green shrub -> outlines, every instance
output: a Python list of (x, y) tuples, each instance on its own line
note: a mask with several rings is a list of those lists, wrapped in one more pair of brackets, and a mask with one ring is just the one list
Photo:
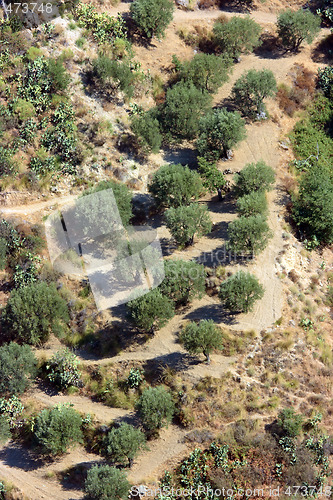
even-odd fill
[(170, 393), (162, 386), (158, 386), (154, 388), (150, 387), (144, 390), (138, 402), (137, 407), (144, 428), (150, 433), (154, 433), (162, 427), (166, 426), (171, 422), (175, 409), (175, 407)]
[(174, 313), (174, 306), (171, 300), (160, 292), (157, 288), (150, 291), (150, 292), (127, 303), (130, 318), (133, 323), (140, 329), (148, 331), (153, 331), (154, 329), (158, 329), (165, 325), (167, 321), (173, 317)]
[(235, 181), (237, 193), (240, 196), (250, 193), (254, 191), (260, 191), (271, 190), (275, 179), (275, 175), (274, 170), (263, 161), (258, 161), (260, 162), (247, 164), (240, 173), (235, 175)]
[(221, 332), (218, 326), (214, 322), (213, 320), (202, 320), (198, 323), (192, 321), (184, 326), (180, 334), (180, 342), (183, 343), (185, 348), (189, 353), (194, 354), (201, 352), (205, 355), (208, 365), (210, 362), (210, 354), (213, 349), (222, 349), (222, 341)]
[(203, 157), (197, 157), (198, 165), (198, 171), (200, 174), (202, 179), (203, 185), (209, 192), (217, 191), (220, 189), (222, 190), (226, 183), (225, 177), (221, 171), (217, 167), (215, 163), (212, 163)]
[(232, 90), (232, 97), (235, 103), (244, 115), (253, 118), (257, 117), (260, 118), (265, 111), (264, 99), (268, 97), (273, 97), (277, 91), (277, 84), (273, 72), (269, 70), (259, 70), (251, 69), (240, 77), (235, 83)]
[(196, 236), (200, 237), (210, 232), (212, 228), (212, 225), (207, 206), (200, 205), (197, 203), (193, 203), (188, 206), (180, 206), (176, 208), (171, 208), (167, 210), (165, 214), (166, 224), (177, 244), (182, 247), (191, 246), (194, 242), (194, 237)]
[(19, 98), (14, 106), (14, 111), (18, 116), (20, 120), (24, 121), (35, 116), (36, 112), (34, 107), (32, 103), (27, 101), (28, 100), (21, 99)]
[(64, 454), (74, 444), (82, 442), (82, 432), (81, 427), (82, 423), (82, 419), (79, 413), (71, 407), (63, 405), (59, 405), (49, 409), (44, 409), (38, 414), (35, 420), (33, 434), (37, 444), (45, 454), (54, 456)]
[(179, 139), (192, 139), (197, 135), (199, 128), (199, 119), (204, 112), (207, 111), (211, 101), (211, 97), (207, 92), (203, 92), (195, 87), (193, 83), (180, 81), (167, 90), (165, 102), (161, 111), (162, 124), (165, 132)]
[(182, 166), (181, 164), (169, 165), (170, 164), (160, 167), (155, 173), (148, 187), (149, 192), (153, 195), (158, 208), (171, 207), (178, 207), (182, 205), (189, 205), (193, 199), (197, 199), (203, 191), (203, 187), (200, 176), (197, 172), (190, 170), (188, 166)]
[(4, 444), (11, 438), (10, 425), (5, 416), (4, 415), (0, 415), (0, 445), (2, 445)]
[(23, 393), (28, 388), (30, 381), (36, 376), (36, 370), (37, 360), (29, 345), (19, 345), (13, 342), (0, 346), (0, 393), (10, 395)]
[(93, 67), (93, 75), (103, 90), (106, 90), (114, 92), (120, 91), (124, 93), (125, 97), (128, 99), (132, 98), (134, 93), (134, 86), (136, 78), (136, 74), (128, 61), (122, 61), (114, 60), (105, 55), (99, 55), (99, 57), (93, 61), (92, 65)]
[(69, 318), (68, 309), (65, 300), (61, 298), (54, 284), (49, 285), (44, 282), (39, 283), (35, 283), (13, 291), (3, 312), (3, 324), (10, 335), (22, 342), (34, 345), (41, 344), (47, 340), (51, 331), (57, 335), (61, 335), (64, 329), (64, 325), (69, 322)]
[(126, 423), (122, 423), (118, 428), (112, 428), (107, 435), (104, 441), (105, 452), (108, 459), (115, 463), (131, 466), (135, 457), (143, 447), (146, 441), (145, 436), (142, 431)]
[(67, 88), (69, 84), (71, 79), (69, 74), (63, 66), (63, 62), (60, 58), (56, 59), (50, 58), (48, 61), (48, 74), (50, 79), (51, 87), (51, 92), (56, 93), (60, 92), (64, 92)]
[(24, 406), (18, 397), (14, 395), (8, 399), (4, 398), (0, 398), (0, 414), (5, 418), (9, 425), (11, 430), (19, 427), (22, 425), (21, 418), (24, 408)]
[(214, 36), (214, 40), (218, 50), (227, 55), (235, 59), (239, 58), (242, 53), (248, 53), (253, 51), (253, 49), (260, 45), (261, 26), (248, 16), (243, 18), (234, 16), (228, 22), (224, 23), (217, 21), (214, 25), (213, 30)]
[(166, 260), (164, 264), (165, 277), (159, 288), (161, 292), (175, 302), (176, 306), (185, 305), (195, 298), (201, 298), (205, 292), (205, 273), (203, 265), (197, 263), (193, 261), (175, 260)]
[(318, 86), (323, 92), (326, 97), (331, 98), (332, 98), (333, 90), (333, 66), (327, 66), (323, 68), (318, 68), (318, 83), (317, 81)]
[(93, 5), (80, 2), (78, 2), (75, 7), (75, 15), (79, 22), (79, 26), (86, 28), (97, 42), (101, 44), (107, 43), (113, 45), (119, 39), (126, 38), (127, 33), (125, 21), (120, 15), (116, 17), (108, 15), (106, 12), (99, 13)]
[(233, 61), (227, 56), (217, 56), (213, 54), (198, 53), (191, 60), (180, 64), (179, 79), (192, 82), (196, 87), (202, 91), (206, 91), (210, 93), (215, 93), (228, 79), (228, 72)]
[(262, 215), (252, 215), (247, 217), (242, 216), (230, 223), (228, 227), (228, 235), (229, 239), (228, 244), (228, 248), (237, 254), (248, 253), (254, 255), (262, 251), (266, 248), (268, 241), (273, 235), (265, 219)]
[(146, 37), (150, 39), (154, 36), (160, 38), (164, 35), (165, 31), (173, 17), (174, 4), (169, 0), (134, 0), (131, 4), (130, 9), (131, 17), (137, 25), (140, 30)]
[(158, 152), (161, 146), (163, 137), (161, 133), (159, 121), (150, 110), (142, 115), (132, 117), (131, 126), (133, 132), (137, 137), (139, 141), (140, 145), (144, 151), (156, 153)]
[(313, 14), (308, 10), (301, 9), (297, 11), (293, 11), (289, 9), (279, 14), (277, 22), (277, 28), (278, 34), (282, 41), (283, 46), (288, 50), (297, 51), (304, 40), (308, 43), (312, 42), (314, 38), (320, 30), (320, 17)]
[(268, 205), (265, 192), (261, 191), (253, 191), (248, 194), (244, 195), (237, 200), (237, 205), (236, 209), (239, 216), (249, 217), (259, 215), (266, 215), (268, 209)]
[(299, 436), (301, 432), (303, 424), (303, 419), (302, 415), (296, 414), (295, 410), (291, 408), (286, 408), (279, 413), (278, 417), (278, 421), (277, 421), (283, 435), (293, 438)]
[(61, 389), (66, 389), (72, 386), (78, 386), (79, 384), (81, 374), (78, 368), (78, 359), (76, 355), (67, 348), (56, 352), (48, 362), (46, 365), (47, 375), (47, 379)]
[(212, 110), (199, 120), (199, 137), (197, 141), (197, 146), (199, 154), (207, 159), (214, 161), (222, 157), (227, 158), (230, 150), (239, 142), (246, 138), (245, 123), (238, 112), (229, 112), (224, 108), (216, 110)]
[(247, 312), (252, 310), (255, 302), (263, 297), (264, 293), (264, 289), (256, 277), (247, 272), (239, 271), (221, 284), (219, 296), (225, 307), (232, 312)]
[(85, 491), (90, 499), (95, 500), (121, 500), (119, 499), (125, 500), (128, 498), (130, 487), (130, 483), (127, 481), (125, 472), (114, 467), (110, 467), (109, 465), (96, 465), (87, 471), (87, 478), (85, 482)]

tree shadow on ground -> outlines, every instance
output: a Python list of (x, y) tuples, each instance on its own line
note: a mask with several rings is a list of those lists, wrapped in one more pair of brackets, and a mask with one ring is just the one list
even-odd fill
[(31, 471), (39, 469), (41, 467), (43, 467), (48, 460), (41, 458), (32, 452), (32, 451), (17, 443), (10, 442), (9, 444), (0, 450), (0, 459), (4, 464), (13, 468), (17, 468), (26, 471)]
[(254, 54), (259, 57), (263, 59), (276, 59), (284, 57), (291, 54), (283, 47), (279, 41), (279, 38), (275, 35), (271, 33), (263, 33), (261, 37), (261, 45), (254, 49)]
[(210, 304), (205, 306), (200, 307), (189, 313), (186, 317), (186, 319), (193, 321), (205, 319), (208, 320), (210, 319), (217, 323), (221, 323), (222, 322), (228, 325), (232, 325), (237, 323), (236, 321), (236, 317), (230, 313), (224, 310), (222, 305), (218, 304)]
[(61, 478), (60, 483), (63, 489), (68, 491), (73, 490), (75, 491), (82, 490), (82, 486), (87, 476), (87, 472), (92, 466), (96, 465), (100, 465), (102, 463), (99, 459), (94, 461), (81, 462), (74, 465), (65, 471), (61, 472)]
[(146, 377), (147, 379), (151, 379), (151, 381), (156, 381), (156, 379), (161, 379), (166, 368), (170, 368), (175, 372), (182, 372), (193, 366), (201, 363), (196, 356), (192, 356), (188, 353), (176, 352), (178, 351), (159, 356), (155, 358), (147, 360), (144, 366)]
[(328, 64), (332, 64), (333, 60), (333, 33), (332, 33), (319, 42), (313, 49), (311, 55), (313, 61), (317, 63)]
[(163, 160), (167, 163), (179, 164), (191, 166), (197, 166), (197, 150), (187, 147), (181, 148), (177, 148), (173, 149), (172, 147), (163, 149)]

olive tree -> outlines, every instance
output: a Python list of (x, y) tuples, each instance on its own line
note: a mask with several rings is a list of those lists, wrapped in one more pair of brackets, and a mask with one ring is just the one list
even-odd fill
[(308, 10), (300, 9), (296, 11), (289, 9), (279, 14), (277, 22), (277, 28), (278, 34), (281, 39), (283, 46), (288, 50), (296, 52), (300, 49), (299, 48), (304, 40), (308, 43), (311, 43), (319, 31), (321, 21), (320, 17), (313, 14)]
[(244, 167), (240, 173), (235, 175), (235, 182), (237, 194), (240, 196), (250, 193), (254, 191), (262, 191), (271, 190), (275, 180), (275, 174), (273, 169), (261, 160), (256, 163), (252, 163), (248, 164)]
[(220, 289), (219, 296), (225, 307), (232, 312), (247, 312), (252, 310), (255, 302), (263, 297), (264, 293), (264, 289), (255, 276), (243, 271), (239, 271), (221, 284)]
[(31, 380), (36, 375), (37, 369), (37, 360), (29, 345), (19, 345), (13, 342), (10, 343), (2, 345), (0, 348), (0, 393), (10, 395), (23, 393), (27, 388)]
[(199, 89), (191, 82), (180, 81), (167, 90), (165, 102), (161, 111), (161, 119), (165, 133), (180, 139), (192, 139), (197, 135), (199, 127), (198, 122), (203, 113), (208, 110), (211, 101), (211, 97), (208, 92), (204, 92)]
[(156, 172), (148, 186), (148, 190), (153, 196), (158, 207), (158, 208), (167, 207), (177, 207), (181, 205), (188, 205), (193, 199), (197, 199), (204, 190), (200, 176), (197, 172), (190, 170), (188, 166), (183, 166), (179, 163), (174, 165), (164, 165)]
[(199, 323), (191, 322), (185, 325), (181, 331), (180, 336), (180, 341), (189, 353), (194, 354), (202, 352), (205, 356), (208, 364), (210, 363), (210, 354), (213, 349), (222, 349), (221, 329), (215, 324), (213, 320), (201, 320)]
[(127, 303), (130, 319), (139, 329), (151, 332), (155, 329), (161, 328), (167, 321), (173, 317), (174, 313), (174, 304), (170, 298), (162, 294), (159, 289), (152, 289), (150, 292)]
[(144, 390), (138, 402), (137, 407), (144, 428), (150, 433), (154, 434), (162, 427), (166, 426), (171, 422), (175, 409), (171, 394), (162, 386), (158, 386), (154, 388), (150, 387)]
[(146, 441), (144, 433), (140, 430), (126, 423), (122, 423), (118, 428), (113, 428), (109, 431), (104, 440), (105, 453), (111, 461), (123, 465), (127, 464), (130, 468), (133, 463), (134, 458), (143, 447)]
[(85, 481), (84, 489), (89, 498), (93, 500), (99, 500), (103, 499), (108, 500), (127, 500), (131, 486), (127, 479), (124, 471), (108, 465), (95, 465), (89, 469), (87, 473), (87, 477)]
[(205, 292), (205, 273), (204, 266), (193, 261), (177, 260), (166, 260), (164, 264), (165, 277), (159, 287), (160, 291), (174, 301), (176, 306), (185, 305), (196, 297), (201, 298)]
[(200, 173), (204, 187), (210, 192), (217, 191), (218, 193), (222, 191), (226, 183), (226, 180), (222, 172), (217, 168), (216, 164), (211, 162), (204, 157), (198, 157), (198, 172)]
[(232, 63), (232, 59), (226, 55), (219, 55), (200, 53), (194, 56), (191, 60), (180, 64), (179, 78), (187, 81), (191, 81), (198, 89), (211, 93), (215, 93), (219, 88), (224, 83), (228, 80), (228, 73)]
[(238, 112), (229, 112), (224, 108), (216, 110), (212, 110), (200, 119), (199, 124), (199, 137), (197, 141), (197, 148), (200, 155), (210, 160), (217, 160), (222, 157), (227, 158), (230, 150), (239, 142), (246, 138), (245, 123)]
[(173, 17), (174, 4), (169, 0), (134, 0), (131, 4), (130, 9), (131, 17), (143, 34), (149, 39), (153, 38), (155, 36), (159, 38), (163, 36), (165, 31)]
[(64, 327), (69, 321), (69, 317), (68, 308), (66, 302), (59, 294), (54, 283), (49, 285), (44, 282), (37, 282), (15, 290), (12, 293), (3, 312), (3, 325), (10, 335), (19, 341), (29, 344), (36, 345), (43, 343), (47, 340), (51, 332), (59, 335), (64, 331)]
[(242, 254), (247, 252), (251, 255), (257, 254), (259, 251), (263, 251), (267, 245), (269, 240), (272, 236), (272, 233), (265, 219), (262, 215), (253, 215), (248, 217), (243, 216), (238, 218), (229, 224), (228, 229), (228, 248), (234, 252)]
[(199, 237), (211, 232), (212, 225), (207, 207), (197, 204), (199, 203), (194, 203), (188, 206), (180, 206), (176, 208), (171, 208), (165, 213), (166, 225), (178, 245), (184, 247), (192, 245), (194, 241), (194, 237), (197, 235)]
[(251, 69), (240, 77), (235, 83), (232, 90), (232, 97), (235, 103), (245, 116), (254, 117), (259, 115), (265, 111), (264, 99), (274, 96), (276, 94), (277, 88), (276, 80), (272, 71), (267, 69), (259, 70)]
[(260, 215), (265, 215), (268, 209), (268, 205), (265, 192), (263, 191), (255, 191), (244, 195), (237, 200), (236, 208), (238, 215), (246, 217)]
[(49, 409), (44, 409), (36, 417), (34, 425), (33, 435), (37, 443), (41, 448), (43, 453), (54, 456), (63, 454), (74, 444), (82, 442), (82, 419), (79, 413), (70, 406), (63, 405), (59, 405)]
[(228, 22), (224, 23), (217, 21), (214, 25), (213, 29), (214, 39), (217, 49), (223, 53), (228, 55), (237, 60), (242, 53), (248, 53), (253, 51), (253, 49), (260, 45), (261, 26), (248, 16), (242, 18), (234, 15)]

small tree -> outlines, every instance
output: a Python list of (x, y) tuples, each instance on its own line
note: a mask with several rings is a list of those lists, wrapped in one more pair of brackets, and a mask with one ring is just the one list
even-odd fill
[(148, 432), (153, 434), (162, 427), (166, 426), (171, 422), (175, 409), (171, 394), (162, 386), (158, 386), (154, 388), (150, 388), (144, 390), (137, 404), (137, 408), (144, 427)]
[(293, 408), (286, 408), (279, 413), (277, 422), (280, 428), (283, 435), (293, 438), (299, 436), (301, 432), (303, 424), (303, 419), (302, 415), (296, 414)]
[(174, 7), (173, 3), (169, 0), (134, 0), (130, 7), (131, 17), (137, 25), (140, 30), (149, 40), (155, 36), (159, 38), (163, 36), (166, 29), (172, 20)]
[(140, 145), (145, 152), (150, 152), (157, 153), (161, 146), (163, 137), (162, 136), (159, 122), (152, 112), (148, 111), (142, 115), (132, 117), (131, 126), (132, 130), (138, 139)]
[[(121, 220), (124, 227), (128, 226), (131, 218), (132, 218), (132, 194), (125, 184), (114, 181), (101, 181), (92, 188), (85, 190), (81, 196), (84, 196), (110, 189), (112, 189)], [(86, 217), (87, 223), (87, 227), (102, 226), (108, 227), (108, 223), (109, 216), (107, 214), (107, 220), (101, 220), (101, 216), (105, 213), (105, 204), (107, 200), (103, 198), (101, 201), (101, 207), (98, 206), (98, 200), (94, 198), (88, 203), (80, 206), (79, 217)]]
[(134, 458), (143, 447), (146, 441), (144, 433), (140, 430), (126, 423), (122, 423), (118, 428), (112, 428), (105, 438), (104, 444), (107, 457), (113, 462), (125, 465), (128, 463), (128, 466), (131, 467), (133, 463)]
[(63, 405), (59, 405), (49, 409), (44, 409), (36, 416), (33, 433), (34, 437), (37, 443), (45, 454), (54, 456), (63, 454), (73, 445), (82, 441), (82, 432), (81, 427), (82, 423), (82, 419), (79, 413), (71, 407)]
[(98, 84), (102, 91), (113, 92), (121, 91), (128, 100), (134, 95), (134, 84), (137, 77), (137, 73), (132, 68), (128, 61), (120, 61), (112, 59), (106, 55), (99, 55), (92, 63), (92, 75), (95, 80), (95, 83)]
[(3, 323), (8, 332), (19, 341), (34, 345), (41, 344), (47, 340), (51, 331), (56, 334), (61, 334), (63, 331), (63, 325), (69, 322), (69, 317), (67, 305), (65, 301), (59, 294), (54, 283), (50, 285), (44, 282), (31, 284), (13, 291), (8, 301), (3, 313)]
[(232, 90), (232, 96), (235, 102), (235, 103), (245, 116), (256, 117), (254, 116), (259, 115), (265, 111), (264, 99), (274, 96), (277, 90), (276, 80), (272, 71), (264, 69), (265, 70), (256, 70), (252, 69), (240, 77), (235, 83)]
[(226, 308), (233, 312), (246, 312), (251, 311), (255, 302), (263, 297), (264, 293), (264, 289), (256, 277), (247, 272), (239, 271), (221, 284), (219, 295), (221, 300)]
[(177, 207), (181, 205), (188, 205), (193, 199), (197, 199), (204, 190), (200, 176), (197, 172), (190, 170), (188, 166), (183, 167), (180, 163), (175, 165), (164, 165), (154, 174), (153, 178), (148, 187), (149, 191), (153, 196), (158, 207), (158, 208), (167, 207)]
[(299, 194), (294, 200), (293, 207), (293, 217), (298, 227), (309, 236), (316, 237), (318, 241), (328, 244), (333, 243), (333, 182), (331, 179), (330, 174), (327, 168), (317, 165), (303, 175), (300, 183)]
[(234, 253), (249, 253), (253, 255), (264, 250), (268, 243), (268, 240), (272, 237), (272, 233), (265, 219), (262, 215), (257, 215), (246, 217), (244, 216), (240, 217), (229, 224), (228, 229), (228, 238), (229, 236), (228, 246)]
[(88, 470), (85, 482), (85, 491), (91, 500), (97, 500), (105, 499), (110, 500), (127, 500), (131, 485), (127, 480), (125, 472), (114, 467), (110, 467), (109, 465), (95, 465)]
[(242, 18), (234, 15), (228, 22), (224, 23), (217, 21), (213, 27), (214, 39), (217, 49), (223, 53), (228, 55), (237, 60), (242, 53), (248, 53), (253, 51), (253, 49), (260, 45), (261, 26), (248, 16)]
[(201, 298), (205, 291), (205, 273), (203, 265), (197, 263), (193, 261), (173, 260), (166, 260), (164, 264), (165, 273), (165, 277), (159, 288), (161, 292), (175, 302), (176, 306), (185, 305), (190, 301), (197, 297)]
[(231, 58), (223, 55), (219, 56), (212, 54), (198, 53), (191, 60), (183, 63), (179, 72), (179, 78), (187, 81), (191, 81), (196, 87), (202, 91), (206, 91), (210, 93), (215, 93), (221, 85), (228, 80), (228, 72), (231, 66), (232, 62)]
[(72, 386), (78, 386), (80, 378), (80, 372), (78, 369), (78, 359), (76, 355), (67, 348), (66, 348), (55, 353), (46, 365), (47, 375), (47, 379), (53, 383), (61, 389), (66, 389)]
[(200, 155), (210, 160), (217, 160), (222, 157), (228, 158), (228, 153), (235, 145), (246, 137), (245, 126), (244, 120), (243, 120), (238, 112), (230, 112), (223, 108), (218, 110), (212, 110), (199, 120), (199, 137), (197, 141), (197, 147)]
[(28, 345), (19, 345), (13, 342), (0, 346), (0, 393), (10, 395), (23, 393), (28, 386), (31, 380), (36, 374), (37, 359), (31, 349)]
[(313, 14), (308, 10), (301, 9), (297, 11), (293, 11), (289, 9), (280, 14), (277, 21), (277, 28), (278, 34), (281, 39), (283, 46), (288, 50), (296, 52), (298, 51), (300, 46), (304, 40), (308, 43), (311, 43), (319, 31), (321, 22), (320, 17)]
[(174, 314), (174, 306), (171, 300), (160, 292), (157, 288), (150, 291), (150, 292), (127, 303), (127, 308), (128, 306), (131, 321), (140, 329), (150, 331), (161, 328)]
[(203, 157), (198, 157), (198, 171), (201, 175), (204, 187), (210, 192), (222, 190), (225, 186), (226, 182), (225, 178), (223, 174), (217, 167), (215, 163), (212, 163)]
[(265, 192), (261, 191), (254, 191), (241, 197), (237, 200), (237, 204), (236, 209), (239, 216), (249, 217), (259, 215), (265, 215), (267, 212), (268, 206)]
[(254, 191), (260, 191), (271, 190), (275, 180), (275, 174), (273, 169), (261, 160), (260, 162), (247, 164), (240, 173), (235, 175), (235, 180), (237, 195), (242, 196), (248, 194)]
[(179, 246), (185, 247), (193, 244), (195, 235), (199, 237), (211, 232), (212, 225), (207, 207), (194, 203), (188, 206), (181, 206), (177, 208), (170, 208), (165, 215), (167, 228), (169, 229), (173, 237)]
[(11, 438), (10, 425), (8, 421), (4, 415), (0, 415), (0, 445), (2, 445), (4, 444)]
[(210, 362), (210, 354), (213, 349), (221, 349), (222, 345), (221, 332), (219, 327), (215, 324), (213, 320), (201, 320), (199, 323), (193, 322), (188, 323), (182, 330), (180, 334), (180, 340), (184, 345), (185, 348), (189, 353), (194, 354), (201, 352), (205, 355), (208, 365)]
[(195, 87), (194, 83), (181, 81), (176, 84), (167, 90), (165, 102), (161, 111), (161, 116), (164, 130), (168, 134), (181, 139), (192, 139), (197, 135), (199, 118), (208, 109), (211, 102), (211, 97), (207, 92), (203, 92)]

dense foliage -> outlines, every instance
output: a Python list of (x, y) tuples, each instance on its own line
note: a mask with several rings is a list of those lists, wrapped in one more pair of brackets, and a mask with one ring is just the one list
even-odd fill
[(57, 335), (61, 335), (64, 330), (64, 325), (69, 322), (69, 317), (67, 305), (65, 301), (59, 294), (54, 283), (50, 285), (44, 282), (38, 282), (13, 291), (3, 312), (3, 325), (11, 336), (21, 342), (36, 345), (43, 343), (47, 340), (51, 332)]
[(0, 346), (0, 393), (10, 395), (23, 393), (27, 388), (31, 380), (35, 377), (36, 373), (37, 360), (29, 345), (19, 345), (13, 342)]
[(171, 394), (162, 386), (158, 386), (154, 388), (150, 388), (144, 390), (137, 404), (137, 408), (144, 427), (148, 433), (154, 433), (162, 427), (166, 426), (171, 422), (175, 409)]
[(287, 50), (298, 51), (299, 48), (304, 40), (308, 43), (311, 43), (318, 32), (320, 28), (320, 17), (313, 14), (308, 10), (304, 10), (302, 9), (295, 11), (289, 9), (279, 14), (277, 22), (277, 28), (278, 34), (281, 39), (283, 45)]
[(186, 350), (193, 354), (202, 352), (205, 356), (208, 364), (210, 362), (210, 354), (213, 349), (222, 349), (222, 341), (221, 332), (218, 326), (214, 322), (213, 320), (202, 320), (198, 323), (194, 322), (187, 323), (180, 332), (180, 342), (183, 343)]
[(78, 386), (80, 379), (80, 372), (78, 368), (78, 359), (76, 355), (67, 348), (65, 348), (56, 352), (46, 364), (47, 379), (61, 389), (66, 389), (72, 386)]
[(242, 197), (238, 198), (237, 203), (236, 209), (239, 216), (249, 217), (259, 215), (265, 215), (268, 209), (268, 205), (266, 196), (265, 192), (261, 191), (254, 191), (244, 195)]
[(138, 328), (149, 332), (155, 329), (161, 328), (174, 314), (174, 306), (171, 299), (161, 293), (159, 289), (152, 289), (150, 292), (127, 303), (130, 319)]
[(242, 53), (247, 53), (253, 51), (253, 49), (260, 45), (261, 26), (248, 16), (243, 18), (234, 16), (228, 22), (222, 23), (218, 21), (215, 24), (213, 30), (215, 43), (219, 51), (235, 59), (239, 58)]
[(165, 277), (159, 288), (161, 292), (173, 300), (176, 306), (185, 305), (193, 299), (202, 297), (205, 291), (205, 273), (203, 265), (197, 263), (193, 261), (177, 260), (166, 260), (164, 264)]
[(264, 293), (264, 289), (255, 276), (243, 271), (239, 271), (223, 282), (220, 288), (219, 296), (226, 308), (232, 312), (247, 312), (252, 310), (255, 302), (263, 297)]
[(180, 163), (175, 165), (164, 165), (155, 173), (148, 187), (149, 191), (153, 196), (158, 207), (159, 208), (179, 207), (181, 205), (189, 205), (192, 200), (198, 198), (203, 191), (203, 187), (200, 176), (197, 172), (190, 170), (188, 166), (182, 166)]
[(275, 179), (275, 175), (273, 169), (261, 160), (256, 163), (247, 164), (240, 173), (235, 175), (235, 181), (237, 194), (241, 196), (250, 193), (254, 191), (264, 191), (272, 189), (273, 184)]
[(259, 70), (251, 69), (240, 77), (235, 83), (232, 90), (232, 96), (236, 105), (245, 116), (260, 118), (266, 110), (265, 109), (264, 100), (265, 98), (274, 96), (277, 90), (276, 80), (272, 71), (264, 69), (265, 70)]
[(264, 250), (267, 245), (269, 240), (272, 236), (272, 233), (263, 215), (252, 215), (250, 216), (241, 216), (229, 224), (228, 229), (228, 248), (236, 254), (240, 255), (247, 254), (254, 255)]
[(127, 500), (130, 488), (130, 483), (127, 481), (125, 472), (114, 467), (110, 467), (109, 465), (95, 465), (89, 469), (87, 473), (87, 477), (85, 483), (85, 491), (90, 499), (95, 500), (107, 499), (108, 500)]
[(105, 452), (107, 456), (112, 462), (121, 464), (131, 466), (135, 457), (143, 447), (146, 441), (144, 433), (140, 430), (126, 423), (122, 423), (119, 427), (113, 428), (109, 431), (104, 441)]
[(230, 151), (235, 145), (246, 137), (245, 124), (243, 120), (238, 112), (229, 112), (224, 108), (216, 110), (213, 110), (201, 118), (199, 122), (199, 137), (197, 141), (197, 146), (199, 154), (207, 159), (214, 161), (222, 157), (227, 158)]
[(54, 456), (63, 454), (73, 445), (82, 441), (82, 432), (81, 427), (82, 423), (82, 419), (79, 413), (70, 406), (63, 405), (59, 405), (49, 409), (44, 409), (38, 414), (35, 420), (33, 434), (37, 444), (43, 453)]
[(193, 202), (191, 205), (185, 206), (181, 206), (167, 210), (165, 215), (166, 225), (178, 245), (184, 247), (192, 245), (194, 241), (194, 236), (203, 236), (211, 231), (212, 225), (207, 207)]
[(169, 0), (134, 0), (131, 4), (130, 9), (131, 17), (137, 25), (140, 30), (146, 37), (150, 39), (155, 36), (159, 38), (163, 36), (165, 31), (173, 17), (174, 4)]

